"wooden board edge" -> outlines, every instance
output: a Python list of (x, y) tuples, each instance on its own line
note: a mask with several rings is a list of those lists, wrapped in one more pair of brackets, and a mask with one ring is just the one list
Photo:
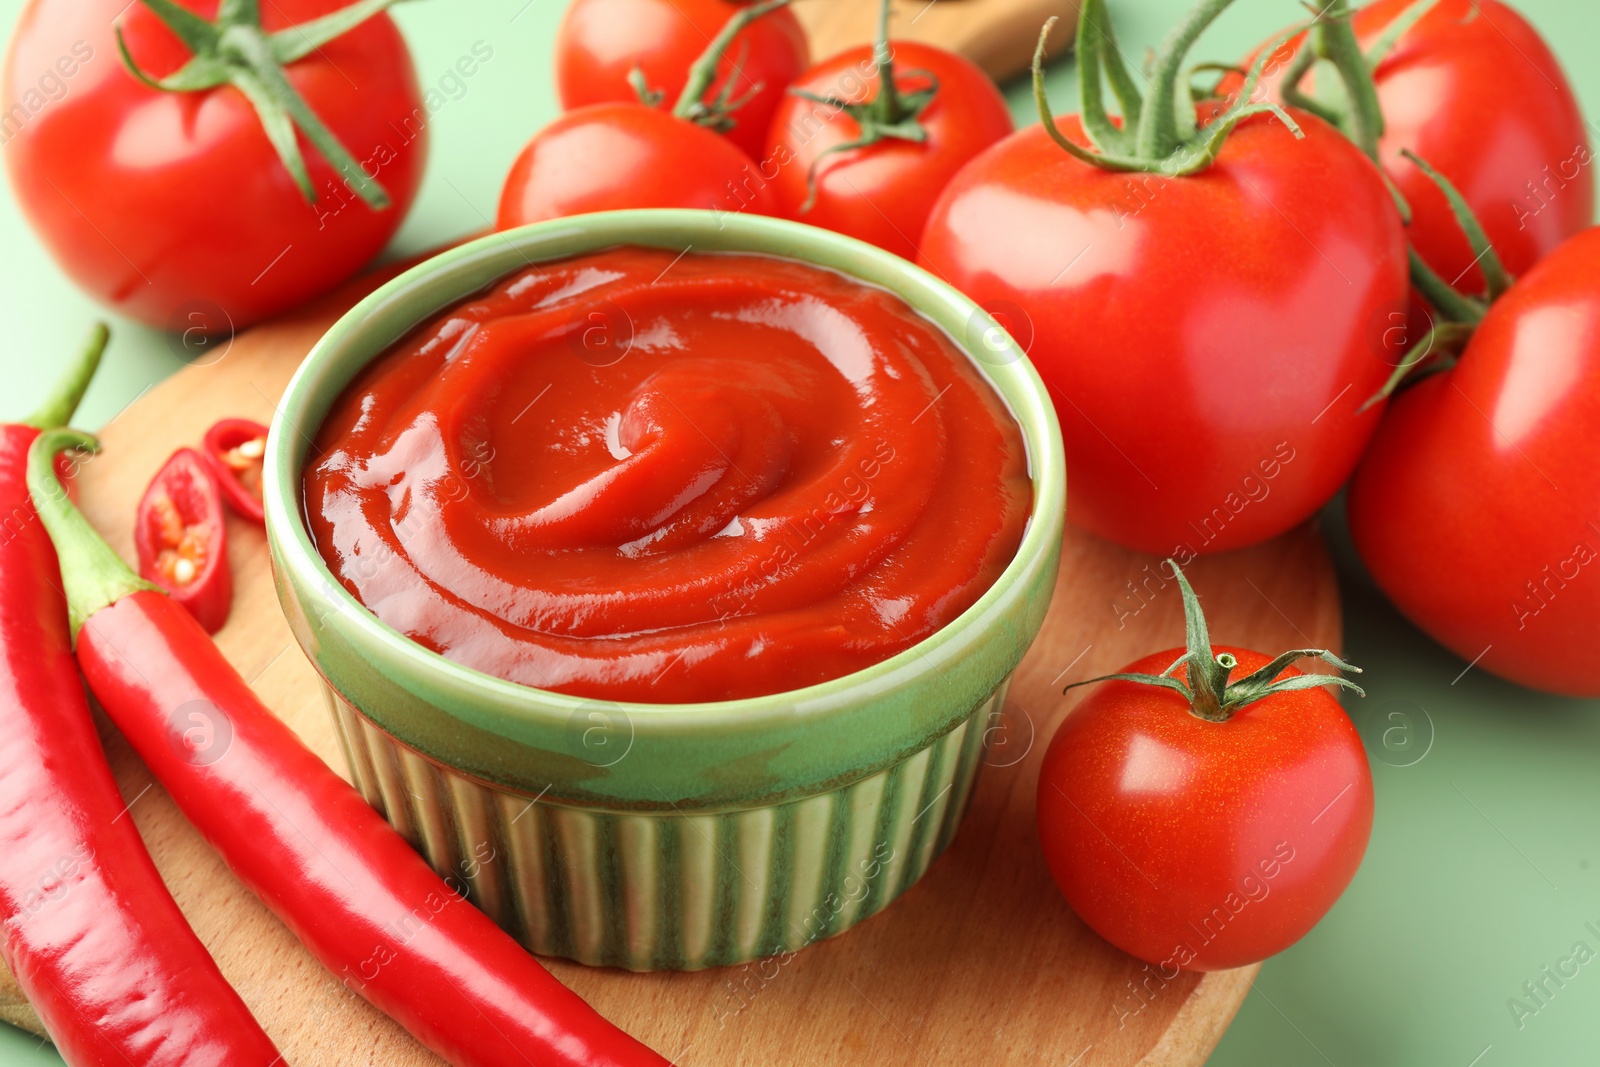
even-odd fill
[(0, 1021), (48, 1040), (48, 1036), (38, 1016), (26, 999), (18, 997), (15, 1001), (8, 997), (0, 1005)]
[(1262, 965), (1258, 963), (1241, 968), (1207, 973), (1192, 991), (1156, 1046), (1140, 1060), (1139, 1067), (1181, 1067), (1198, 1062), (1196, 1052), (1208, 1057), (1220, 1041), (1252, 987)]

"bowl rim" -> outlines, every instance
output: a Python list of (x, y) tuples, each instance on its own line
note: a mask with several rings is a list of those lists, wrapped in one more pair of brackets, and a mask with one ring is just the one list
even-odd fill
[[(1027, 355), (985, 309), (947, 283), (897, 255), (832, 231), (765, 216), (676, 209), (637, 209), (568, 217), (497, 232), (451, 247), (393, 277), (346, 312), (319, 338), (286, 387), (272, 420), (264, 470), (265, 523), (275, 567), (291, 572), (296, 597), (317, 597), (322, 614), (352, 628), (364, 646), (387, 649), (433, 690), (465, 698), (474, 708), (471, 724), (508, 737), (529, 727), (568, 727), (588, 710), (601, 706), (660, 736), (699, 734), (709, 729), (746, 733), (783, 720), (845, 712), (960, 658), (983, 632), (1010, 614), (1040, 565), (1060, 551), (1067, 488), (1064, 449), (1053, 401)], [(451, 661), (385, 624), (336, 579), (315, 547), (304, 519), (301, 478), (305, 457), (333, 399), (374, 359), (411, 328), (483, 288), (485, 267), (494, 268), (489, 285), (522, 267), (624, 245), (776, 255), (820, 267), (892, 292), (950, 338), (1003, 400), (1023, 434), (1033, 492), (1032, 513), (1012, 559), (986, 592), (955, 619), (901, 653), (856, 671), (808, 687), (755, 697), (691, 703), (648, 703), (579, 696), (526, 686)], [(991, 355), (987, 360), (974, 351), (973, 334), (981, 336)], [(417, 310), (397, 315), (398, 304)], [(950, 326), (961, 320), (965, 336)], [(437, 301), (441, 286), (452, 294)]]

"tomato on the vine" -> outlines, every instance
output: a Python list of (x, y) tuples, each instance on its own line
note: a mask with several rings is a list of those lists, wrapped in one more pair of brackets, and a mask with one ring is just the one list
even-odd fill
[[(555, 74), (561, 105), (568, 110), (593, 104), (640, 101), (633, 73), (637, 68), (648, 93), (659, 93), (668, 106), (683, 92), (689, 67), (733, 17), (750, 4), (728, 0), (572, 0), (558, 29), (555, 51)], [(809, 50), (804, 30), (792, 12), (785, 8), (750, 23), (720, 53), (714, 79), (703, 88), (700, 99), (746, 99), (733, 118), (726, 136), (749, 155), (760, 153), (773, 115), (787, 87), (809, 64)]]
[(496, 225), (500, 229), (586, 212), (632, 208), (686, 208), (728, 213), (773, 214), (774, 206), (768, 182), (750, 156), (717, 132), (745, 107), (737, 101), (705, 105), (706, 89), (716, 79), (719, 61), (741, 32), (775, 15), (787, 14), (782, 0), (769, 0), (740, 8), (690, 66), (686, 84), (669, 112), (639, 102), (597, 103), (564, 113), (537, 133), (514, 162), (502, 190)]
[(1302, 673), (1289, 664), (1299, 657), (1317, 656), (1342, 669), (1354, 669), (1322, 650), (1296, 650), (1272, 659), (1255, 651), (1211, 646), (1198, 603), (1179, 568), (1167, 562), (1182, 591), (1190, 633), (1188, 647), (1145, 657), (1104, 681), (1062, 722), (1042, 762), (1037, 798), (1039, 832), (1047, 864), (1068, 902), (1086, 923), (1109, 942), (1174, 978), (1179, 970), (1215, 970), (1256, 963), (1296, 942), (1320, 920), (1352, 880), (1367, 847), (1375, 807), (1372, 780), (1360, 736), (1336, 699), (1320, 686), (1350, 683), (1336, 676)]
[(797, 79), (775, 114), (764, 157), (776, 172), (771, 186), (781, 214), (861, 239), (912, 259), (936, 197), (956, 172), (975, 155), (1012, 131), (1013, 125), (1003, 97), (986, 74), (965, 57), (917, 42), (888, 42), (885, 35), (881, 44), (851, 48), (818, 64)]
[[(1385, 128), (1378, 145), (1381, 162), (1412, 210), (1409, 239), (1423, 259), (1439, 274), (1472, 292), (1482, 287), (1482, 276), (1440, 190), (1400, 152), (1409, 149), (1459, 187), (1510, 272), (1520, 275), (1561, 242), (1590, 224), (1596, 203), (1588, 131), (1571, 85), (1545, 40), (1521, 14), (1498, 0), (1443, 0), (1425, 7), (1412, 0), (1378, 0), (1354, 13), (1352, 29), (1371, 62)], [(1287, 73), (1303, 39), (1298, 37), (1275, 50), (1264, 86)], [(1314, 100), (1320, 84), (1314, 71), (1309, 86)], [(1224, 92), (1240, 84), (1236, 77), (1221, 87)]]
[[(513, 164), (503, 188), (496, 223), (499, 230), (574, 214), (627, 208), (678, 207), (724, 212), (774, 213), (766, 183), (755, 180), (752, 161), (736, 147), (710, 130), (638, 104), (602, 104), (578, 109), (558, 117), (531, 140)], [(591, 166), (594, 158), (612, 161), (605, 167)]]
[[(352, 28), (316, 21), (346, 8), (341, 0), (277, 0), (254, 15), (255, 5), (221, 5), (224, 22), (181, 19), (189, 44), (149, 4), (122, 0), (33, 0), (17, 24), (4, 80), (5, 154), (12, 183), (25, 214), (52, 255), (83, 289), (125, 315), (174, 330), (239, 328), (320, 295), (357, 271), (388, 242), (415, 196), (425, 161), (427, 119), (406, 45), (389, 16), (378, 12)], [(219, 16), (216, 0), (184, 0), (184, 8), (212, 21)], [(284, 137), (275, 144), (264, 126), (263, 112)], [(119, 33), (132, 62), (119, 57)]]
[[(1171, 49), (1160, 55), (1139, 122), (1122, 129), (1102, 109), (1030, 127), (989, 148), (957, 174), (938, 201), (923, 237), (920, 262), (986, 307), (1022, 318), (1033, 339), (1029, 354), (1056, 402), (1073, 479), (1067, 513), (1074, 522), (1131, 548), (1180, 558), (1248, 545), (1286, 531), (1314, 514), (1347, 479), (1377, 423), (1378, 411), (1357, 412), (1388, 373), (1381, 336), (1387, 314), (1407, 297), (1407, 259), (1400, 217), (1376, 167), (1336, 129), (1311, 115), (1242, 100), (1194, 129), (1172, 102), (1185, 56)], [(1078, 35), (1083, 100), (1100, 101), (1099, 63), (1121, 69), (1106, 25)], [(1121, 95), (1138, 96), (1125, 69), (1111, 81)], [(1085, 0), (1082, 24), (1093, 25), (1104, 5)]]
[(1478, 667), (1532, 688), (1578, 696), (1600, 696), (1600, 440), (1600, 231), (1589, 228), (1545, 257), (1491, 305), (1454, 363), (1396, 395), (1349, 488), (1348, 517), (1356, 547), (1377, 583), (1404, 614), (1451, 650)]

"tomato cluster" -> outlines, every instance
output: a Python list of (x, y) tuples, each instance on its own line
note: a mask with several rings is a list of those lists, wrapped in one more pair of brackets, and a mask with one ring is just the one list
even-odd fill
[[(1296, 672), (1291, 662), (1309, 654), (1351, 669), (1321, 650), (1295, 650), (1272, 660), (1253, 651), (1215, 648), (1178, 561), (1260, 540), (1310, 516), (1346, 481), (1352, 538), (1376, 581), (1411, 619), (1470, 662), (1533, 688), (1600, 696), (1594, 653), (1600, 634), (1600, 284), (1600, 229), (1587, 229), (1595, 205), (1586, 127), (1559, 64), (1528, 22), (1497, 0), (1381, 0), (1355, 13), (1336, 0), (1308, 26), (1291, 28), (1199, 94), (1198, 126), (1188, 124), (1180, 51), (1194, 35), (1176, 34), (1155, 58), (1149, 97), (1138, 97), (1100, 20), (1102, 0), (1084, 0), (1078, 40), (1084, 114), (1055, 122), (1040, 96), (1043, 122), (982, 153), (945, 188), (920, 247), (922, 261), (980, 300), (1023, 310), (1037, 338), (1030, 353), (1055, 396), (1074, 473), (1074, 519), (1128, 546), (1162, 553), (1184, 596), (1189, 645), (1145, 658), (1112, 675), (1065, 720), (1044, 759), (1037, 799), (1041, 841), (1054, 878), (1079, 915), (1104, 937), (1164, 972), (1243, 966), (1280, 951), (1309, 931), (1350, 882), (1366, 848), (1374, 802), (1361, 740), (1324, 685), (1351, 682)], [(1124, 107), (1119, 122), (1101, 109), (1101, 70)], [(1151, 116), (1177, 88), (1179, 124)], [(1270, 468), (1250, 462), (1281, 438)]]
[[(989, 309), (1024, 345), (1057, 403), (1072, 475), (1068, 517), (1097, 535), (1181, 562), (1272, 538), (1314, 516), (1362, 465), (1350, 506), (1357, 541), (1378, 579), (1411, 617), (1469, 659), (1527, 684), (1564, 692), (1596, 692), (1582, 661), (1585, 638), (1600, 625), (1600, 580), (1587, 577), (1600, 535), (1575, 519), (1554, 524), (1549, 537), (1516, 537), (1499, 517), (1564, 515), (1560, 504), (1534, 499), (1559, 457), (1540, 461), (1448, 420), (1426, 430), (1429, 450), (1402, 434), (1422, 402), (1405, 398), (1384, 418), (1395, 368), (1428, 351), (1427, 370), (1484, 315), (1485, 258), (1457, 218), (1464, 208), (1509, 274), (1523, 274), (1587, 224), (1595, 205), (1586, 127), (1560, 66), (1534, 28), (1499, 0), (1381, 0), (1352, 13), (1341, 0), (1308, 26), (1292, 27), (1209, 86), (1193, 85), (1182, 60), (1195, 32), (1159, 54), (1145, 95), (1124, 66), (1102, 0), (1082, 4), (1078, 39), (1081, 111), (1015, 131), (995, 86), (967, 60), (935, 47), (890, 39), (886, 4), (878, 41), (808, 65), (805, 38), (784, 0), (574, 0), (559, 31), (555, 65), (565, 113), (535, 136), (513, 166), (501, 196), (500, 227), (601, 209), (668, 206), (783, 215), (849, 234), (915, 260)], [(1503, 321), (1514, 312), (1496, 308), (1461, 362), (1506, 363)], [(1570, 456), (1582, 419), (1553, 400), (1539, 440)], [(1528, 386), (1505, 370), (1474, 399), (1486, 413), (1515, 405)], [(1573, 472), (1559, 501), (1594, 500), (1584, 474)], [(1517, 308), (1533, 303), (1538, 276), (1518, 284)], [(1419, 394), (1456, 392), (1454, 372)]]
[(556, 39), (556, 74), (565, 113), (534, 136), (513, 165), (502, 192), (497, 222), (501, 229), (565, 215), (620, 208), (672, 207), (785, 216), (836, 230), (913, 258), (938, 192), (968, 160), (1012, 131), (1011, 117), (995, 84), (972, 61), (926, 44), (890, 41), (885, 3), (876, 43), (846, 50), (811, 67), (805, 35), (785, 0), (748, 4), (720, 0), (573, 0)]

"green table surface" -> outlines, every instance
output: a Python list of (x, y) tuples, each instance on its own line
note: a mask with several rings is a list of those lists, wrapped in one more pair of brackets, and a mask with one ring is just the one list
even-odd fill
[[(1519, 1023), (1507, 1003), (1582, 942), (1600, 951), (1600, 885), (1600, 702), (1553, 698), (1500, 682), (1440, 649), (1396, 614), (1362, 576), (1334, 507), (1324, 520), (1341, 565), (1348, 657), (1364, 667), (1368, 698), (1348, 702), (1373, 755), (1378, 814), (1367, 858), (1348, 892), (1310, 936), (1268, 964), (1210, 1063), (1216, 1067), (1419, 1067), (1485, 1067), (1600, 1062), (1600, 965), (1583, 968)], [(432, 0), (396, 8), (424, 85), (434, 84), (479, 40), (494, 50), (478, 75), (432, 117), (432, 154), (419, 199), (386, 255), (404, 257), (488, 224), (505, 169), (528, 136), (557, 111), (548, 61), (560, 0)], [(0, 417), (19, 417), (32, 409), (98, 309), (57, 271), (8, 196), (0, 197), (0, 316), (6, 325)], [(165, 334), (112, 317), (115, 342), (78, 419), (86, 427), (102, 426), (146, 388), (182, 366)], [(1587, 54), (1600, 39), (1600, 6), (1589, 0), (1518, 0), (1552, 43), (1592, 114), (1600, 115), (1600, 66)], [(1197, 55), (1229, 59), (1304, 11), (1291, 0), (1240, 0), (1207, 35)], [(1135, 56), (1158, 41), (1187, 0), (1120, 0), (1114, 18), (1126, 52)], [(36, 1038), (0, 1025), (0, 1065), (58, 1064), (59, 1058)], [(1076, 96), (1069, 62), (1051, 72), (1056, 109), (1069, 110)], [(1009, 93), (1020, 122), (1033, 120), (1025, 85)], [(23, 0), (0, 0), (0, 27), (14, 24)]]

